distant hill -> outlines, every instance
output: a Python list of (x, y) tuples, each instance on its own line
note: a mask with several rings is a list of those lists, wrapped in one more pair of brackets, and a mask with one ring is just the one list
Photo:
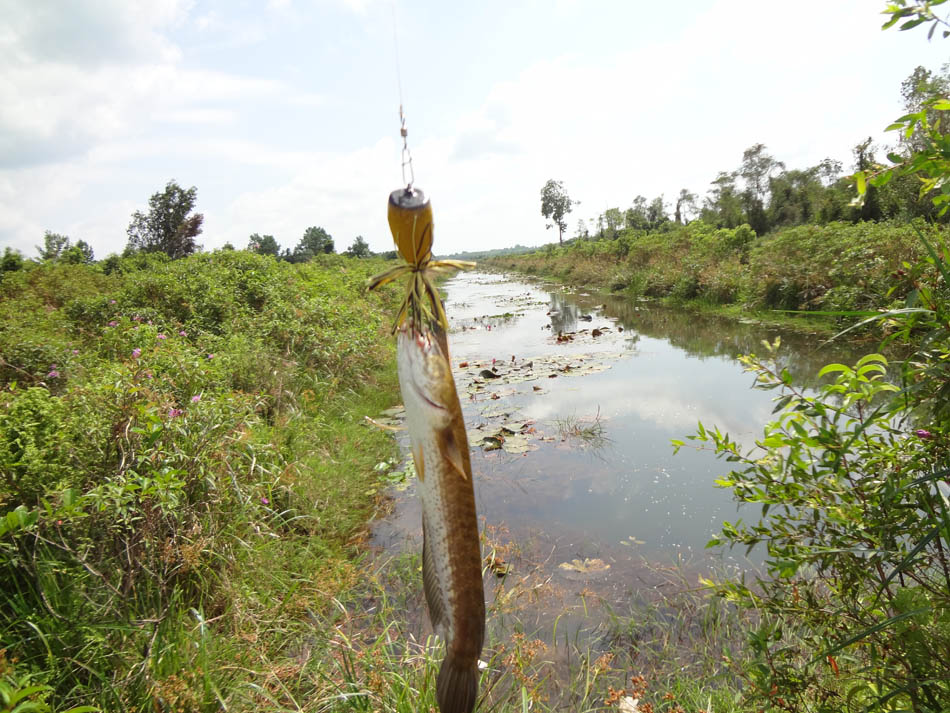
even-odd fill
[(529, 247), (518, 244), (513, 247), (480, 251), (469, 251), (437, 256), (440, 259), (448, 259), (471, 260), (475, 261), (493, 257), (499, 257), (522, 254), (534, 251), (538, 249), (537, 247)]

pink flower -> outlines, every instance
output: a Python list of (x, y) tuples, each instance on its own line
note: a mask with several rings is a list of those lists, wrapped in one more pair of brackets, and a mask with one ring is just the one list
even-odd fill
[(166, 335), (162, 333), (160, 333), (157, 335), (157, 339), (162, 340), (163, 340), (167, 339)]
[(134, 348), (132, 351), (132, 357), (136, 359), (140, 357), (141, 353), (141, 348)]
[(73, 349), (72, 352), (73, 355), (77, 355), (79, 354), (79, 350), (77, 349)]
[(117, 325), (117, 321), (113, 320), (108, 323), (108, 326), (112, 327), (116, 327)]
[(174, 418), (182, 415), (183, 414), (183, 410), (175, 408), (173, 408), (169, 410), (168, 415), (170, 418)]
[(61, 374), (54, 368), (47, 374), (47, 378), (58, 378)]
[(132, 317), (133, 321), (141, 322), (141, 317), (137, 315)]
[(917, 437), (923, 440), (928, 440), (933, 438), (932, 433), (924, 429), (919, 429), (914, 432)]
[(182, 331), (179, 331), (179, 336), (184, 337), (188, 336), (187, 335), (187, 334), (184, 330), (180, 330)]
[(118, 302), (114, 299), (111, 299), (109, 302), (109, 304), (115, 304)]
[(213, 353), (209, 353), (206, 358), (210, 360), (214, 358), (214, 354)]
[(267, 505), (269, 504), (269, 499), (266, 497), (261, 497), (261, 499), (260, 499), (262, 504)]
[(193, 403), (197, 403), (201, 400), (201, 396), (200, 394), (196, 394), (191, 397), (191, 402)]

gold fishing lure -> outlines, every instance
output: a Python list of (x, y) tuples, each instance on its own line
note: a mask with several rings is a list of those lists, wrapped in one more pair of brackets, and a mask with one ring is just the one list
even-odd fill
[(417, 329), (429, 322), (435, 322), (444, 329), (448, 329), (447, 319), (441, 299), (432, 279), (434, 273), (452, 269), (467, 269), (475, 266), (472, 262), (456, 260), (432, 260), (433, 228), (433, 216), (431, 204), (424, 191), (409, 184), (405, 188), (397, 189), (390, 194), (388, 204), (388, 220), (395, 245), (405, 262), (370, 279), (368, 289), (372, 290), (399, 278), (404, 275), (409, 275), (406, 294), (391, 331), (395, 332), (408, 316)]

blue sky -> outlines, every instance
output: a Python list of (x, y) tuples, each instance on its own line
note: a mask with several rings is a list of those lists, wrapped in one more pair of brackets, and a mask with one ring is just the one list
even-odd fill
[(309, 224), (325, 227), (341, 250), (362, 234), (374, 250), (390, 249), (384, 201), (400, 183), (395, 27), (417, 184), (433, 197), (437, 253), (550, 242), (540, 211), (539, 190), (548, 177), (561, 180), (580, 204), (570, 216), (570, 231), (609, 207), (628, 207), (636, 195), (674, 197), (684, 187), (704, 196), (717, 171), (737, 168), (744, 149), (759, 141), (791, 168), (803, 168), (831, 156), (850, 166), (850, 148), (869, 135), (884, 139), (881, 130), (900, 113), (899, 83), (919, 64), (935, 69), (950, 59), (950, 44), (926, 41), (923, 32), (880, 32), (882, 2), (859, 0), (778, 3), (770, 0), (686, 0), (676, 4), (597, 0), (455, 3), (390, 0), (273, 0), (266, 2), (159, 0), (10, 0), (0, 35), (0, 243), (32, 256), (46, 229), (88, 241), (100, 257), (124, 247), (129, 216), (170, 179), (198, 188), (198, 210), (205, 215), (204, 247), (245, 246), (250, 233), (273, 234), (284, 247), (293, 247)]

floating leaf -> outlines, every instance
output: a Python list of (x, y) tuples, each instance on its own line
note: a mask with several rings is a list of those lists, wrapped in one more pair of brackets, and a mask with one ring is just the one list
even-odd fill
[(576, 558), (573, 560), (559, 564), (560, 569), (586, 574), (599, 573), (603, 572), (610, 568), (610, 565), (606, 563), (600, 558), (586, 558), (582, 559)]

